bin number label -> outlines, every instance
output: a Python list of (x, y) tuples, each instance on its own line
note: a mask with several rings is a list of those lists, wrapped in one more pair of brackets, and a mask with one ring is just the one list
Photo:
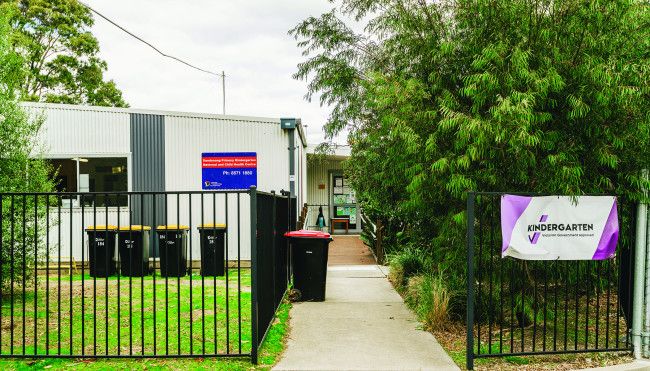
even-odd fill
[(182, 238), (182, 234), (178, 233), (177, 233), (173, 239), (169, 239), (167, 238), (168, 236), (164, 234), (162, 234), (159, 236), (160, 240), (167, 244), (168, 245), (174, 245), (176, 242), (176, 240), (180, 240)]

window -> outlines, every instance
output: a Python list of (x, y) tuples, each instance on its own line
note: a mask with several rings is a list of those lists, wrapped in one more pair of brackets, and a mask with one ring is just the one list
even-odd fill
[[(119, 192), (128, 190), (128, 182), (127, 159), (123, 157), (101, 158), (79, 158), (49, 160), (55, 171), (56, 191), (61, 192)], [(110, 196), (100, 195), (90, 198), (85, 196), (83, 202), (85, 206), (126, 206), (128, 197), (124, 195), (108, 195)], [(80, 197), (68, 197), (75, 207), (79, 205)]]

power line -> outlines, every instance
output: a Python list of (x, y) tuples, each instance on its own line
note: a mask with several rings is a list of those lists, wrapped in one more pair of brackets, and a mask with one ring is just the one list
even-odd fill
[(223, 78), (225, 78), (225, 74), (210, 71), (196, 66), (179, 58), (165, 53), (152, 44), (141, 38), (115, 22), (109, 18), (80, 0), (79, 3), (91, 11), (111, 24), (118, 28), (132, 37), (145, 44), (158, 53), (164, 57), (172, 59), (181, 63), (196, 70), (209, 74)]

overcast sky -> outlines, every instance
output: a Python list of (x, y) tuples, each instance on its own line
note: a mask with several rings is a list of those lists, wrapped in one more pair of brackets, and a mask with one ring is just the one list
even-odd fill
[[(331, 5), (327, 0), (248, 0), (244, 1), (208, 0), (181, 1), (177, 0), (85, 0), (89, 5), (137, 35), (157, 46), (161, 50), (209, 70), (226, 71), (226, 114), (271, 117), (300, 117), (306, 128), (309, 143), (318, 143), (323, 140), (322, 127), (330, 110), (320, 106), (318, 101), (308, 102), (303, 99), (307, 82), (294, 80), (291, 76), (296, 70), (296, 64), (303, 60), (294, 39), (286, 33), (307, 16), (317, 16), (330, 9)], [(99, 41), (101, 50), (100, 55), (108, 64), (107, 78), (114, 80), (122, 91), (127, 102), (134, 108), (216, 113), (222, 113), (221, 81), (217, 78), (191, 69), (179, 63), (163, 57), (143, 44), (96, 16), (92, 31)]]

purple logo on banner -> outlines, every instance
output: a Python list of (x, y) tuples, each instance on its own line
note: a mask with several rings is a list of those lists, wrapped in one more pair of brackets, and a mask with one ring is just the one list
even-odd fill
[(257, 186), (257, 157), (255, 152), (235, 152), (231, 153), (202, 153), (202, 189), (207, 190), (241, 190), (248, 189), (252, 186)]

